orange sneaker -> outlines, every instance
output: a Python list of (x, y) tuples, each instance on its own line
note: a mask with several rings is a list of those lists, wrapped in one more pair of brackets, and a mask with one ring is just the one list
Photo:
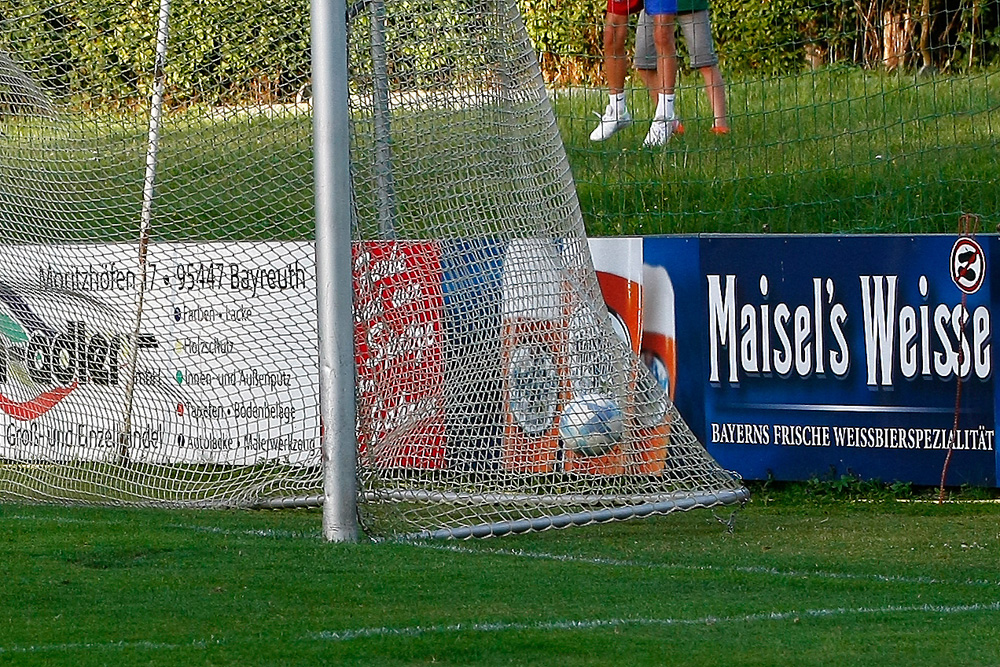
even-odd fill
[(711, 129), (712, 133), (719, 135), (725, 135), (730, 133), (730, 128), (725, 126), (713, 126)]

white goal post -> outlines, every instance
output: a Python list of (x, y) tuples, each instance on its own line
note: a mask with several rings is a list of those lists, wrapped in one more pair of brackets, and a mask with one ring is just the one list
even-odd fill
[(312, 29), (314, 160), (316, 215), (316, 261), (320, 383), (320, 413), (326, 428), (320, 433), (324, 465), (323, 486), (323, 535), (329, 541), (354, 541), (358, 538), (356, 464), (357, 440), (355, 434), (356, 415), (352, 323), (352, 304), (351, 233), (350, 141), (348, 104), (346, 7), (343, 0), (312, 1)]

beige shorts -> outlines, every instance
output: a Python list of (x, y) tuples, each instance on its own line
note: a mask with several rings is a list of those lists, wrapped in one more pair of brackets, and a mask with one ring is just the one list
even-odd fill
[[(718, 57), (715, 51), (709, 15), (706, 10), (676, 15), (676, 21), (681, 27), (685, 42), (690, 67), (696, 69), (718, 64)], [(657, 57), (653, 36), (653, 20), (643, 11), (639, 16), (635, 40), (634, 67), (638, 69), (655, 70)]]

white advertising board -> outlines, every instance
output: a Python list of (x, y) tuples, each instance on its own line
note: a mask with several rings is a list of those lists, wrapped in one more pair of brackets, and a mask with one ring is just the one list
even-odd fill
[[(155, 243), (148, 248), (144, 291), (136, 246), (105, 244), (0, 248), (0, 458), (19, 461), (126, 460), (139, 462), (248, 465), (269, 461), (298, 464), (319, 463), (314, 249), (310, 242)], [(142, 316), (135, 337), (140, 291)]]

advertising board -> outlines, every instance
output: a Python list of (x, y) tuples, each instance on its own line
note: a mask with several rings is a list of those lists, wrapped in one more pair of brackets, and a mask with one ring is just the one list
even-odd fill
[[(156, 244), (149, 246), (145, 275), (140, 269), (134, 246), (107, 244), (0, 248), (0, 425), (0, 458), (18, 461), (114, 460), (152, 463), (251, 464), (267, 461), (296, 464), (317, 463), (318, 413), (315, 398), (316, 343), (313, 251), (310, 243), (250, 243)], [(137, 297), (142, 280), (146, 285), (136, 338)]]
[(719, 463), (750, 479), (801, 479), (843, 474), (924, 484), (938, 484), (946, 451), (954, 449), (948, 482), (996, 485), (994, 352), (992, 342), (992, 287), (988, 272), (990, 246), (951, 236), (720, 236), (646, 238), (643, 261), (668, 271), (674, 284), (679, 350), (676, 401), (682, 413)]

